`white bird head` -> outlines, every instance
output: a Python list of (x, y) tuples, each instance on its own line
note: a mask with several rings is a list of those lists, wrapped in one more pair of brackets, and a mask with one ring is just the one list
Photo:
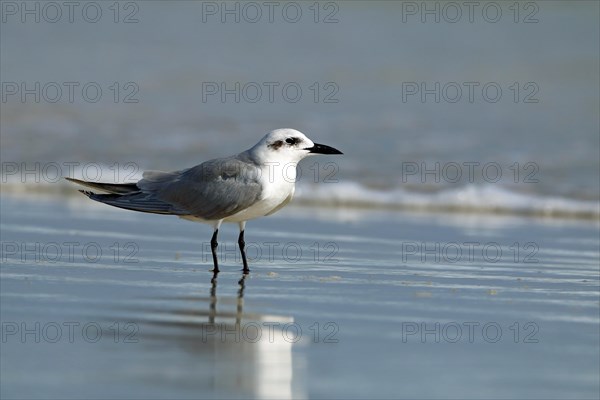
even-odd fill
[(298, 162), (309, 155), (316, 154), (344, 154), (340, 151), (330, 146), (315, 143), (307, 137), (301, 132), (294, 129), (285, 128), (287, 129), (277, 129), (270, 132), (261, 139), (251, 150), (260, 159), (264, 161), (275, 161), (282, 160), (288, 162)]

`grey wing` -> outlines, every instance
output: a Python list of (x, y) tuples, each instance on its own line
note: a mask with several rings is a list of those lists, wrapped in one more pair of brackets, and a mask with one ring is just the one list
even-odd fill
[(208, 220), (218, 220), (232, 215), (249, 207), (259, 200), (262, 190), (259, 179), (260, 171), (256, 165), (250, 161), (231, 157), (229, 158), (211, 160), (189, 169), (170, 173), (166, 173), (150, 171), (144, 174), (144, 178), (137, 184), (143, 193), (147, 193), (160, 202), (168, 204), (180, 215), (191, 215)]
[(84, 190), (79, 191), (91, 199), (112, 206), (135, 211), (158, 214), (175, 215), (188, 215), (189, 213), (184, 210), (177, 209), (174, 205), (159, 200), (150, 193), (144, 193), (140, 191), (123, 195), (113, 193), (109, 194), (99, 194)]

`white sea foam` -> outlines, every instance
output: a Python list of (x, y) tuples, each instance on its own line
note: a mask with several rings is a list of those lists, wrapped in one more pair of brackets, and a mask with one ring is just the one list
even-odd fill
[(324, 184), (316, 185), (299, 185), (295, 198), (301, 203), (334, 206), (404, 209), (413, 209), (427, 211), (449, 211), (518, 214), (587, 218), (595, 219), (600, 218), (600, 203), (596, 202), (557, 197), (518, 193), (497, 185), (469, 185), (461, 187), (426, 193), (411, 191), (400, 187), (388, 190), (379, 190), (367, 188), (355, 182), (340, 182), (333, 185)]
[[(323, 183), (311, 184), (298, 183), (295, 198), (295, 204), (333, 207), (411, 210), (475, 213), (488, 213), (514, 215), (535, 215), (553, 217), (600, 219), (600, 202), (575, 199), (563, 197), (518, 193), (500, 185), (490, 184), (485, 185), (471, 184), (456, 188), (424, 192), (415, 191), (400, 187), (388, 189), (372, 189), (351, 180), (332, 184)], [(77, 193), (73, 184), (48, 172), (47, 177), (42, 170), (38, 180), (34, 173), (24, 177), (19, 174), (3, 175), (2, 184), (2, 193), (37, 193), (44, 192), (68, 194)], [(79, 179), (107, 182), (135, 182), (142, 178), (142, 171), (133, 170), (124, 166), (113, 166), (95, 164), (75, 167), (72, 171), (72, 176)]]

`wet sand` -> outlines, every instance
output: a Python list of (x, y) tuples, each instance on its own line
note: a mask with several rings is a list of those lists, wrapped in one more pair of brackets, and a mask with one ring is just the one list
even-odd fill
[(170, 217), (139, 214), (93, 204), (82, 197), (5, 196), (1, 198), (2, 265), (1, 270), (1, 398), (551, 398), (598, 398), (599, 390), (599, 222), (458, 214), (430, 214), (289, 207), (276, 215), (249, 223), (246, 236), (252, 273), (244, 278), (236, 246), (237, 226), (225, 225), (220, 238), (222, 272), (213, 280), (209, 246), (211, 228)]

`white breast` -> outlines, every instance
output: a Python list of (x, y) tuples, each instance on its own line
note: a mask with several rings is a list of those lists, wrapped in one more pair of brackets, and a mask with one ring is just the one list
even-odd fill
[(286, 165), (281, 165), (266, 167), (262, 169), (261, 179), (262, 189), (260, 200), (248, 208), (224, 219), (225, 222), (238, 222), (253, 219), (267, 215), (293, 195), (295, 190), (296, 168), (296, 164), (288, 164)]

